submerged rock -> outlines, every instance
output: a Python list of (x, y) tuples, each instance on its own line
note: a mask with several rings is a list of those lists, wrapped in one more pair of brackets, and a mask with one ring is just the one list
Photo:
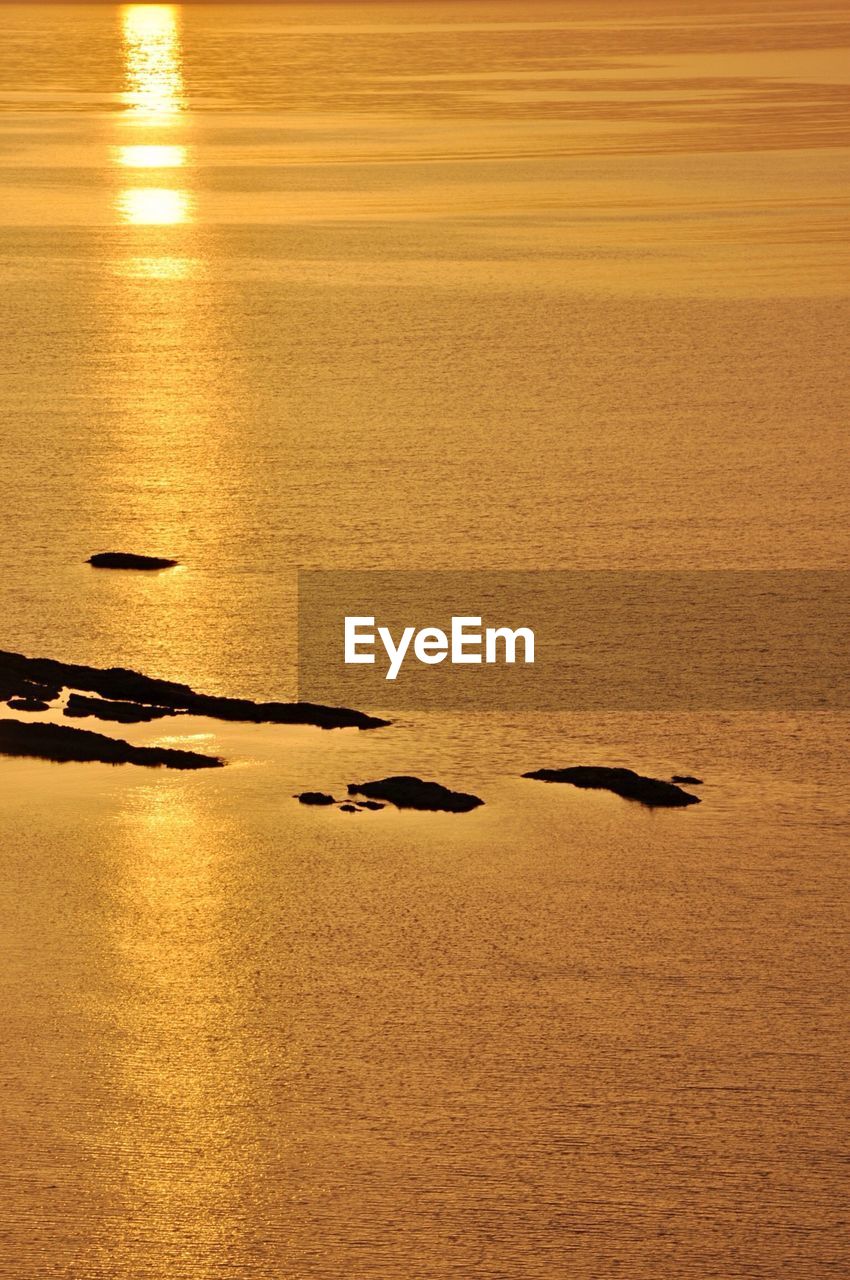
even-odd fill
[(0, 755), (24, 756), (59, 762), (96, 762), (112, 764), (132, 764), (149, 767), (164, 767), (183, 770), (223, 767), (224, 761), (219, 758), (208, 756), (186, 750), (135, 746), (125, 741), (89, 731), (68, 726), (0, 719)]
[(94, 554), (86, 562), (94, 567), (111, 569), (134, 570), (160, 570), (175, 567), (180, 563), (176, 560), (121, 552), (108, 552)]
[(680, 807), (700, 803), (699, 798), (691, 795), (672, 783), (643, 776), (628, 769), (597, 766), (576, 766), (562, 769), (541, 769), (523, 774), (523, 777), (547, 782), (566, 783), (585, 789), (604, 789), (624, 798), (637, 801), (650, 807)]
[(96, 693), (107, 699), (132, 702), (229, 721), (306, 725), (329, 729), (350, 727), (364, 730), (388, 726), (390, 722), (350, 708), (331, 707), (304, 702), (279, 702), (257, 703), (250, 700), (200, 694), (185, 684), (149, 677), (129, 669), (117, 668), (104, 669), (40, 658), (35, 658), (0, 650), (0, 691), (9, 688), (8, 696), (22, 694), (34, 684), (56, 686), (56, 697), (63, 687)]
[(350, 784), (347, 789), (349, 795), (362, 795), (374, 800), (386, 801), (401, 809), (409, 808), (428, 811), (467, 812), (483, 804), (482, 800), (474, 795), (452, 791), (438, 783), (404, 775), (358, 784)]
[(174, 709), (155, 706), (148, 706), (130, 702), (117, 702), (71, 693), (63, 713), (66, 717), (75, 718), (93, 717), (104, 721), (123, 723), (143, 723), (178, 714)]
[(295, 797), (301, 804), (311, 806), (328, 806), (333, 805), (337, 802), (334, 797), (326, 793), (311, 791), (307, 791), (299, 794)]
[(696, 785), (703, 785), (703, 779), (689, 775), (672, 775), (671, 782), (675, 784)]
[(49, 703), (36, 697), (20, 697), (8, 699), (8, 706), (14, 710), (34, 713), (43, 712), (49, 710)]

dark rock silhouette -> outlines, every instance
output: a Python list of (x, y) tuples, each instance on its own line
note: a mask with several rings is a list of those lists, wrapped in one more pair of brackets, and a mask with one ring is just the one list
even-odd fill
[(386, 807), (385, 805), (376, 801), (370, 800), (360, 801), (355, 802), (358, 809), (373, 811), (379, 811)]
[(94, 567), (111, 569), (152, 571), (176, 567), (180, 562), (171, 559), (119, 552), (106, 552), (93, 555), (86, 562)]
[(340, 707), (331, 707), (305, 702), (280, 703), (276, 702), (256, 703), (249, 700), (205, 695), (194, 693), (184, 709), (192, 713), (228, 721), (301, 725), (309, 725), (323, 729), (352, 728), (363, 730), (386, 727), (390, 722), (359, 711)]
[(326, 793), (311, 791), (306, 791), (295, 796), (301, 804), (311, 806), (329, 806), (337, 803), (334, 797)]
[(12, 668), (6, 669), (0, 655), (0, 701), (7, 701), (12, 698), (30, 699), (45, 702), (49, 702), (59, 697), (61, 689), (58, 685), (49, 685), (30, 679), (17, 670)]
[(58, 762), (98, 762), (112, 764), (132, 764), (149, 767), (164, 767), (183, 770), (223, 767), (222, 759), (184, 750), (135, 746), (125, 741), (69, 726), (0, 719), (0, 754), (32, 757)]
[(348, 803), (344, 803), (339, 805), (340, 811), (350, 813), (358, 813), (360, 809), (356, 805)]
[(363, 795), (370, 799), (386, 801), (401, 809), (408, 808), (428, 811), (467, 812), (483, 804), (482, 800), (474, 795), (452, 791), (438, 783), (402, 775), (360, 784), (350, 784), (347, 789), (349, 795)]
[(21, 697), (8, 699), (8, 706), (14, 710), (34, 713), (43, 712), (49, 710), (49, 703), (38, 698), (34, 697)]
[(689, 775), (672, 775), (671, 782), (675, 784), (694, 785), (703, 785), (703, 779)]
[(699, 798), (689, 794), (672, 783), (643, 776), (628, 769), (597, 766), (577, 766), (560, 769), (541, 769), (523, 774), (523, 777), (547, 782), (566, 783), (585, 789), (604, 789), (624, 798), (637, 801), (649, 807), (680, 807), (700, 803)]
[(63, 713), (66, 717), (75, 718), (93, 717), (107, 722), (128, 723), (143, 723), (178, 714), (173, 709), (127, 702), (117, 702), (71, 693)]
[(102, 669), (41, 658), (35, 658), (0, 650), (0, 691), (9, 688), (8, 696), (25, 695), (33, 684), (56, 686), (56, 697), (62, 687), (96, 693), (107, 699), (132, 702), (229, 721), (306, 725), (329, 729), (350, 727), (365, 730), (387, 726), (388, 721), (352, 709), (331, 707), (304, 702), (278, 703), (257, 703), (249, 700), (200, 694), (184, 684), (150, 677), (128, 669), (118, 668)]

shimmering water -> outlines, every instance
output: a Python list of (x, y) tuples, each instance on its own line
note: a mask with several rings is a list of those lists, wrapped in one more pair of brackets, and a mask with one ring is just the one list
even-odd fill
[[(297, 567), (846, 567), (848, 548), (846, 180), (848, 27), (842, 5), (479, 4), (0, 6), (0, 323), (3, 335), (0, 449), (0, 647), (82, 661), (125, 664), (217, 692), (286, 697), (294, 690), (294, 592)], [(846, 717), (714, 716), (413, 717), (373, 736), (182, 721), (127, 730), (134, 742), (176, 740), (223, 752), (232, 767), (204, 776), (0, 760), (3, 1003), (0, 1276), (173, 1280), (286, 1277), (697, 1280), (810, 1280), (850, 1274), (846, 1234)], [(291, 793), (409, 770), (478, 792), (488, 804), (467, 817), (305, 812)], [(524, 769), (579, 761), (706, 776), (702, 806), (652, 814), (611, 797), (520, 781)], [(179, 556), (184, 570), (150, 577), (92, 572), (85, 557), (112, 547)]]

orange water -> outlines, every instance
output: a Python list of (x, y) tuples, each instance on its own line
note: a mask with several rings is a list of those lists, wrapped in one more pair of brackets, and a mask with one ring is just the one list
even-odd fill
[[(478, 4), (443, 5), (0, 5), (0, 322), (4, 336), (0, 468), (0, 648), (142, 669), (218, 692), (287, 697), (294, 691), (294, 586), (297, 567), (831, 567), (847, 565), (847, 253), (842, 237), (847, 171), (847, 21), (840, 5)], [(182, 721), (128, 729), (127, 737), (221, 750), (232, 767), (202, 776), (0, 760), (3, 990), (0, 1277), (131, 1280), (486, 1278), (490, 1280), (818, 1280), (850, 1274), (846, 1235), (846, 717), (714, 716), (413, 717), (373, 736)], [(467, 817), (302, 811), (291, 795), (406, 771), (477, 791), (487, 805)], [(520, 781), (528, 768), (594, 762), (705, 776), (700, 807), (652, 814), (613, 797)], [(167, 575), (96, 574), (83, 561), (106, 548), (176, 555), (186, 568)]]

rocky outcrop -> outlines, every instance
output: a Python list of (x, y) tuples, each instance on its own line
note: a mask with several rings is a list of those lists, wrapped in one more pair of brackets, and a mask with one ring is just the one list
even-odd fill
[(121, 668), (104, 669), (62, 662), (47, 658), (32, 658), (12, 652), (0, 650), (0, 687), (12, 683), (19, 687), (37, 685), (50, 687), (57, 697), (62, 687), (96, 693), (107, 699), (122, 700), (179, 709), (189, 703), (196, 696), (187, 685), (148, 677), (135, 671)]
[(670, 781), (674, 784), (693, 785), (703, 785), (703, 779), (689, 775), (673, 775)]
[(103, 721), (129, 724), (150, 722), (164, 717), (173, 716), (179, 713), (171, 709), (128, 702), (117, 702), (71, 693), (63, 713), (66, 717), (75, 718), (93, 717)]
[(555, 783), (567, 783), (583, 789), (604, 789), (624, 798), (637, 801), (649, 807), (682, 807), (699, 803), (699, 798), (691, 795), (672, 783), (644, 776), (625, 768), (614, 768), (598, 766), (576, 766), (560, 769), (541, 769), (523, 774), (522, 777)]
[(0, 719), (0, 755), (23, 756), (58, 762), (97, 762), (111, 764), (131, 764), (149, 767), (164, 767), (181, 770), (203, 769), (221, 767), (224, 763), (221, 759), (185, 750), (135, 746), (122, 740), (68, 726)]
[(119, 552), (108, 552), (94, 554), (86, 562), (96, 568), (151, 571), (167, 569), (175, 567), (180, 563), (176, 560), (158, 557)]
[(0, 650), (0, 701), (7, 701), (13, 698), (28, 699), (49, 702), (59, 697), (61, 689), (58, 685), (48, 684), (31, 679), (12, 666), (6, 668), (3, 662), (3, 654)]
[(333, 806), (336, 802), (335, 798), (330, 794), (314, 791), (307, 791), (299, 794), (295, 797), (301, 804), (309, 806)]
[(105, 699), (137, 703), (230, 721), (314, 726), (325, 729), (344, 728), (371, 729), (387, 726), (388, 721), (355, 710), (302, 702), (275, 702), (259, 703), (244, 699), (205, 695), (184, 684), (149, 677), (129, 669), (117, 668), (104, 669), (40, 658), (35, 658), (0, 650), (0, 690), (9, 687), (10, 691), (6, 696), (21, 695), (34, 684), (55, 686), (57, 697), (61, 687), (98, 694)]
[(20, 697), (8, 699), (8, 706), (13, 710), (31, 713), (39, 713), (49, 710), (49, 703), (36, 697)]
[(349, 785), (347, 789), (350, 796), (362, 795), (371, 800), (386, 801), (401, 809), (414, 809), (426, 811), (467, 812), (482, 805), (483, 801), (474, 795), (453, 791), (435, 782), (422, 780), (416, 777), (400, 775), (375, 781)]
[(391, 722), (356, 710), (339, 707), (332, 707), (306, 702), (281, 703), (277, 702), (256, 703), (249, 700), (205, 695), (193, 693), (184, 708), (179, 708), (191, 713), (228, 721), (298, 725), (308, 725), (324, 729), (355, 728), (363, 730), (385, 727)]

